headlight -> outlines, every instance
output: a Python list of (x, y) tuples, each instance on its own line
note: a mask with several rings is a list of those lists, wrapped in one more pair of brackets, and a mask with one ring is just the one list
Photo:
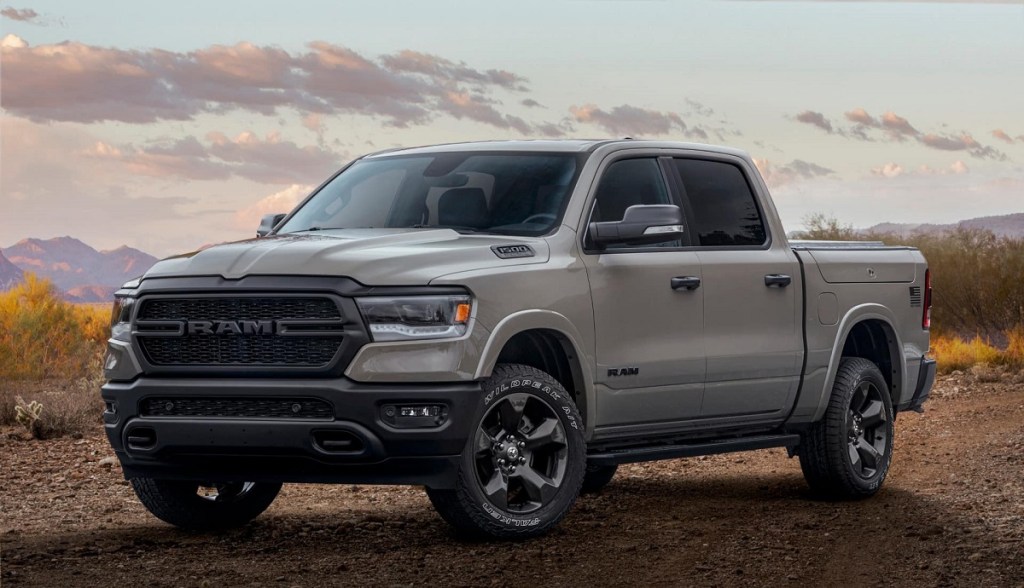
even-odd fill
[(472, 300), (468, 295), (448, 296), (369, 297), (355, 300), (368, 325), (374, 341), (392, 341), (447, 338), (459, 337), (465, 334), (471, 314)]
[(131, 311), (136, 299), (134, 297), (115, 297), (111, 314), (111, 320), (112, 338), (123, 340), (127, 340), (130, 329), (129, 322), (130, 324)]

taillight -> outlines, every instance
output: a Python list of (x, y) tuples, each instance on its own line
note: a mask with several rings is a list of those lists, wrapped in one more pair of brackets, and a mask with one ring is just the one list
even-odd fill
[(926, 269), (924, 289), (924, 300), (923, 305), (922, 328), (925, 329), (930, 329), (931, 319), (932, 295), (932, 284), (930, 272), (930, 269)]

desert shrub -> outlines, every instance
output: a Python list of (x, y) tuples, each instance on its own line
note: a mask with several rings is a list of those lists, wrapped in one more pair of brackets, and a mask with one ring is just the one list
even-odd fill
[(44, 439), (86, 433), (95, 429), (101, 422), (103, 406), (99, 393), (100, 379), (98, 375), (88, 378), (82, 378), (71, 381), (63, 380), (0, 382), (0, 425), (22, 427), (35, 438)]
[(109, 311), (96, 306), (77, 306), (64, 301), (50, 282), (28, 274), (24, 281), (9, 291), (0, 294), (0, 379), (8, 380), (49, 378), (53, 377), (76, 378), (91, 375), (98, 370), (109, 326)]
[(931, 341), (931, 352), (937, 360), (939, 371), (945, 373), (957, 370), (966, 370), (978, 364), (992, 364), (999, 363), (1002, 355), (999, 350), (977, 335), (972, 340), (965, 340), (957, 336), (934, 336)]

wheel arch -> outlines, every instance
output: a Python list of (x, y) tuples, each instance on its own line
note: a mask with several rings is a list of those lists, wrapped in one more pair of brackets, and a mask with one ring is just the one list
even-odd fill
[(549, 310), (529, 310), (516, 313), (505, 318), (492, 331), (483, 351), (474, 378), (481, 379), (489, 377), (498, 363), (520, 363), (534, 367), (548, 373), (562, 384), (573, 398), (584, 420), (589, 437), (595, 413), (592, 395), (593, 387), (592, 375), (584, 366), (593, 364), (592, 359), (585, 355), (581, 342), (581, 337), (572, 324), (564, 315)]
[(814, 418), (814, 422), (820, 420), (826, 411), (841, 359), (846, 356), (863, 358), (873, 362), (879, 368), (889, 387), (890, 398), (894, 412), (905, 390), (907, 369), (902, 340), (894, 326), (895, 318), (886, 307), (876, 304), (863, 304), (850, 309), (842, 320), (830, 358), (826, 379)]

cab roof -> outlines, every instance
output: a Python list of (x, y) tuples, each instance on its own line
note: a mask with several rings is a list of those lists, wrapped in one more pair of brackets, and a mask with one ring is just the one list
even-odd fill
[(621, 146), (625, 148), (670, 148), (714, 152), (746, 157), (745, 151), (729, 147), (673, 141), (657, 141), (628, 139), (592, 140), (566, 139), (568, 140), (508, 140), (463, 142), (405, 148), (399, 148), (376, 152), (365, 157), (370, 158), (438, 153), (475, 151), (484, 152), (541, 152), (584, 153), (593, 151), (602, 146)]

